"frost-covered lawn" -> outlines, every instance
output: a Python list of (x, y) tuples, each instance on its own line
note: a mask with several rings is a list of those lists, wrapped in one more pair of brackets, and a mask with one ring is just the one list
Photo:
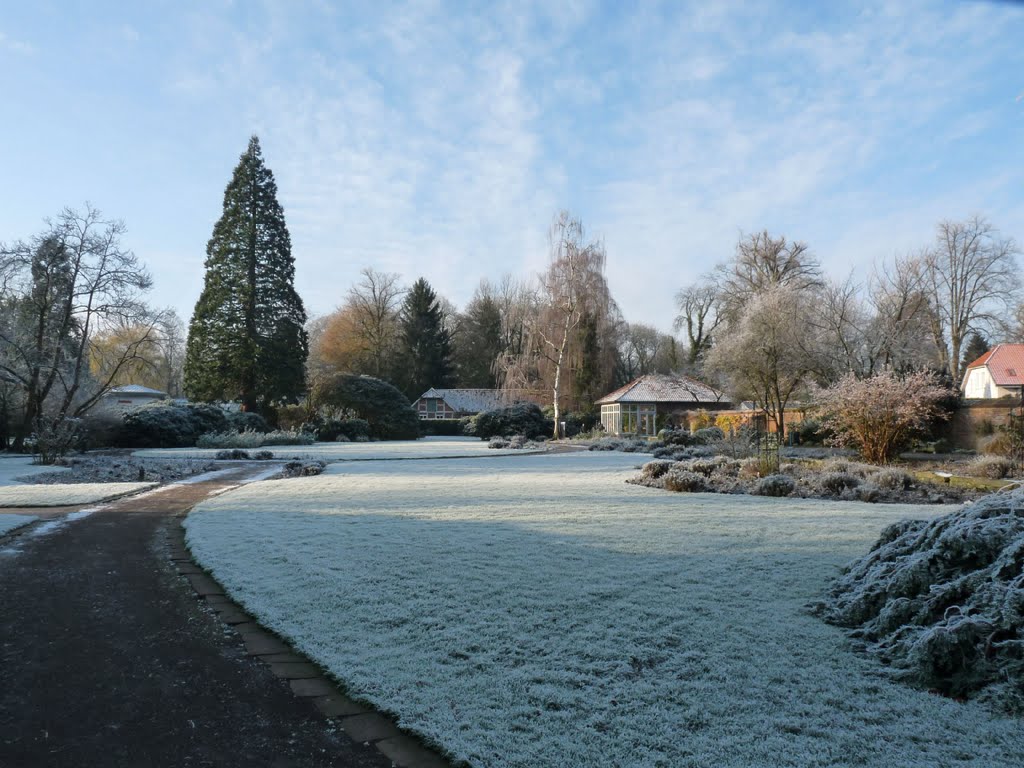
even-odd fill
[(257, 483), (203, 503), (187, 518), (188, 541), (197, 557), (259, 618), (315, 658), (358, 695), (397, 715), (400, 724), (476, 766), (956, 766), (1021, 766), (1024, 753), (1024, 727), (973, 704), (964, 705), (890, 682), (876, 662), (852, 652), (843, 633), (805, 613), (844, 563), (868, 550), (885, 524), (908, 515), (931, 516), (946, 510), (737, 496), (673, 494), (623, 483), (644, 456), (587, 453), (474, 460), (336, 464), (320, 477)]
[[(326, 462), (395, 459), (460, 458), (534, 453), (538, 451), (506, 449), (488, 449), (486, 441), (468, 437), (426, 437), (418, 440), (338, 443), (317, 443), (312, 445), (286, 446), (268, 446), (259, 450), (270, 450), (276, 458), (287, 459), (293, 457), (310, 460), (321, 460)], [(217, 453), (216, 449), (181, 448), (177, 449), (144, 449), (133, 452), (133, 456), (144, 458), (184, 458), (188, 457), (210, 459)]]
[(13, 485), (0, 487), (0, 507), (37, 507), (68, 506), (93, 503), (111, 499), (153, 487), (155, 483), (82, 483), (58, 485)]
[(20, 478), (25, 478), (32, 475), (56, 472), (68, 472), (66, 468), (38, 465), (33, 464), (33, 457), (2, 457), (0, 461), (0, 487), (18, 484)]
[(6, 514), (0, 514), (0, 537), (18, 528), (33, 522), (38, 519), (34, 516), (8, 513)]

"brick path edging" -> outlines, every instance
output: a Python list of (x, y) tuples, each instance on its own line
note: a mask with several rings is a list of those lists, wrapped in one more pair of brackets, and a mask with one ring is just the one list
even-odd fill
[(424, 745), (416, 737), (402, 732), (389, 718), (343, 693), (336, 684), (323, 674), (319, 667), (280, 638), (261, 626), (226, 594), (222, 586), (194, 561), (185, 544), (182, 522), (185, 515), (180, 513), (168, 531), (169, 556), (180, 576), (189, 581), (198, 598), (205, 601), (223, 623), (235, 630), (241, 637), (249, 655), (267, 664), (274, 675), (287, 682), (295, 695), (310, 702), (328, 719), (336, 720), (353, 740), (373, 745), (398, 768), (450, 768), (450, 762)]

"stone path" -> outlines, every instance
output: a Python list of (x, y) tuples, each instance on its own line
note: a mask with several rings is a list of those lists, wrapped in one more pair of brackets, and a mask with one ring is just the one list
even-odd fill
[(93, 514), (39, 534), (31, 528), (0, 540), (0, 767), (71, 766), (272, 766), (276, 768), (397, 765), (409, 768), (441, 768), (448, 763), (399, 730), (388, 719), (347, 697), (311, 663), (261, 627), (225, 595), (221, 587), (191, 560), (184, 546), (181, 518), (196, 502), (264, 469), (244, 467), (228, 475), (119, 501)]

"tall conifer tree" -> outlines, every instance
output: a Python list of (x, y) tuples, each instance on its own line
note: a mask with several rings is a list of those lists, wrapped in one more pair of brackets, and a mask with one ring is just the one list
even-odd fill
[(294, 287), (294, 266), (289, 235), (272, 172), (264, 164), (258, 138), (253, 135), (225, 191), (222, 214), (207, 245), (205, 284), (190, 324), (185, 366), (185, 390), (189, 397), (200, 401), (239, 400), (246, 411), (257, 410), (275, 401), (294, 400), (304, 389), (304, 365), (308, 350), (304, 306)]
[(442, 312), (436, 295), (425, 279), (420, 278), (414, 284), (406, 296), (400, 314), (401, 338), (402, 390), (413, 401), (431, 387), (444, 387), (449, 384), (451, 376), (451, 339), (449, 331), (444, 327)]

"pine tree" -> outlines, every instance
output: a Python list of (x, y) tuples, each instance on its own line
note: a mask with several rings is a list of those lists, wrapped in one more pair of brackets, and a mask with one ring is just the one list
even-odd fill
[(241, 401), (244, 411), (256, 410), (276, 401), (294, 400), (304, 389), (304, 368), (308, 347), (303, 303), (294, 288), (294, 263), (289, 236), (272, 172), (265, 166), (257, 137), (252, 137), (225, 191), (222, 214), (207, 245), (205, 284), (191, 319), (185, 365), (185, 390), (190, 398), (203, 401)]
[(449, 384), (451, 373), (451, 340), (449, 331), (444, 327), (442, 312), (436, 295), (425, 279), (420, 278), (414, 284), (405, 298), (400, 314), (402, 389), (410, 400), (414, 400), (431, 387), (444, 387)]
[(491, 296), (483, 295), (474, 298), (467, 307), (459, 322), (456, 336), (453, 340), (453, 354), (459, 386), (471, 388), (495, 388), (497, 384), (495, 363), (504, 350), (501, 311), (498, 304)]
[(986, 339), (980, 334), (975, 332), (969, 337), (963, 353), (963, 358), (960, 367), (961, 373), (966, 370), (967, 366), (990, 350), (990, 345)]

